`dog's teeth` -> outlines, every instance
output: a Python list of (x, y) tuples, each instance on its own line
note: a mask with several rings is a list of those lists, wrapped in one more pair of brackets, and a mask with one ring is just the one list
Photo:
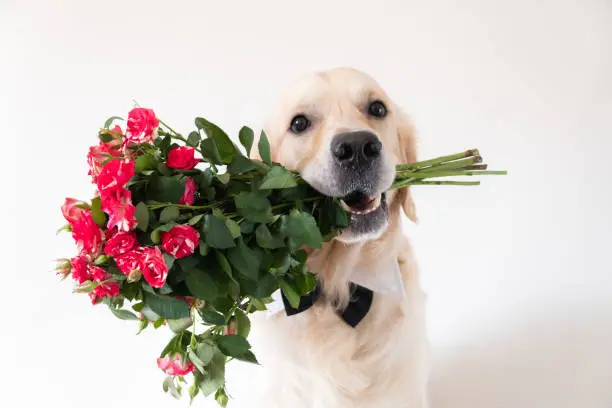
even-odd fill
[(353, 212), (353, 211), (350, 206), (349, 206), (342, 200), (340, 200), (341, 205), (344, 210), (350, 213)]
[(357, 210), (352, 208), (342, 200), (340, 200), (341, 205), (344, 210), (354, 215), (365, 215), (377, 210), (381, 203), (381, 194), (374, 199), (366, 209), (362, 210)]

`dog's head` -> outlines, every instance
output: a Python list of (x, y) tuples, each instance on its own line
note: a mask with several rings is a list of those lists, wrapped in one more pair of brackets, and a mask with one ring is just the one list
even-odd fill
[(375, 80), (360, 71), (347, 68), (337, 68), (329, 71), (316, 73), (301, 78), (285, 92), (264, 128), (270, 142), (273, 160), (300, 172), (303, 178), (317, 190), (328, 196), (341, 198), (343, 206), (350, 214), (350, 225), (337, 239), (347, 243), (376, 239), (382, 235), (388, 226), (390, 202), (401, 200), (406, 213), (411, 219), (415, 219), (413, 203), (407, 188), (400, 192), (387, 192), (395, 177), (395, 166), (399, 163), (414, 162), (416, 158), (416, 145), (411, 125)]

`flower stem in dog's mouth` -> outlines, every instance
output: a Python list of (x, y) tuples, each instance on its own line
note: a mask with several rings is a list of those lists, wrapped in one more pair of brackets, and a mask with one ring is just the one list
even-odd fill
[(364, 215), (376, 210), (381, 205), (381, 194), (374, 196), (367, 195), (360, 191), (354, 191), (340, 200), (342, 206), (344, 210), (352, 214), (359, 215)]

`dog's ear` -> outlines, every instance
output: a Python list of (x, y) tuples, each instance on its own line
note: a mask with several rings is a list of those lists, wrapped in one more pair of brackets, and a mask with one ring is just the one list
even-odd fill
[[(399, 156), (402, 163), (415, 163), (417, 160), (417, 144), (414, 127), (406, 114), (396, 107), (396, 124), (399, 147)], [(416, 214), (416, 209), (409, 186), (399, 189), (398, 198), (401, 202), (402, 207), (407, 217), (412, 221), (416, 223), (418, 220)]]

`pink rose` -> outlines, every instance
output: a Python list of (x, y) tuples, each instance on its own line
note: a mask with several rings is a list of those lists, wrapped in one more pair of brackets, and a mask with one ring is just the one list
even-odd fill
[(194, 371), (195, 367), (192, 363), (178, 353), (175, 353), (172, 357), (168, 354), (161, 358), (157, 358), (157, 364), (159, 368), (167, 374), (171, 376), (184, 376)]
[(98, 226), (93, 220), (90, 210), (83, 210), (79, 218), (75, 220), (71, 223), (72, 229), (72, 235), (76, 243), (80, 253), (93, 254), (98, 254), (102, 245), (102, 232)]
[(162, 254), (158, 247), (146, 247), (143, 249), (142, 270), (143, 277), (152, 287), (159, 288), (163, 287), (166, 281), (168, 273), (168, 269)]
[(119, 295), (120, 291), (118, 283), (114, 281), (108, 281), (110, 278), (110, 274), (102, 268), (95, 266), (89, 266), (89, 273), (94, 282), (99, 284), (89, 294), (92, 304), (95, 304), (105, 297), (115, 297)]
[(177, 225), (167, 232), (163, 232), (161, 235), (162, 247), (163, 250), (177, 258), (182, 258), (193, 254), (199, 241), (199, 234), (196, 229), (188, 225)]
[(185, 188), (184, 192), (182, 196), (179, 200), (179, 204), (193, 205), (195, 198), (195, 192), (197, 191), (197, 187), (192, 177), (188, 177), (186, 181)]
[(126, 253), (132, 249), (137, 243), (137, 238), (135, 232), (118, 232), (108, 239), (105, 245), (104, 250), (105, 254), (115, 257)]
[(62, 213), (65, 219), (72, 225), (73, 222), (80, 218), (84, 210), (85, 209), (77, 207), (80, 204), (84, 204), (84, 202), (77, 200), (73, 198), (66, 198), (64, 203), (61, 208)]
[(104, 165), (97, 178), (97, 186), (101, 196), (113, 191), (121, 191), (135, 174), (135, 162), (128, 159), (113, 159)]
[(121, 272), (127, 276), (129, 276), (131, 272), (135, 270), (142, 271), (143, 267), (144, 255), (144, 248), (139, 247), (114, 258), (117, 265)]
[(168, 167), (181, 170), (189, 170), (194, 168), (200, 161), (194, 157), (195, 149), (191, 147), (182, 146), (178, 146), (170, 150), (168, 154), (167, 165)]
[(134, 108), (128, 114), (126, 139), (130, 142), (135, 143), (152, 143), (155, 137), (155, 132), (159, 124), (159, 122), (155, 115), (154, 111), (152, 109), (142, 108)]
[(137, 224), (137, 221), (135, 217), (136, 210), (131, 201), (131, 193), (128, 189), (123, 189), (118, 191), (108, 192), (101, 196), (101, 208), (109, 217), (107, 224), (108, 229), (116, 228), (120, 231), (129, 231), (135, 228)]
[(84, 255), (80, 255), (71, 259), (71, 265), (72, 269), (71, 273), (74, 280), (79, 284), (81, 284), (90, 279), (89, 268), (89, 258)]
[(122, 141), (121, 139), (122, 131), (119, 126), (115, 126), (112, 130), (114, 133), (106, 133), (114, 139), (108, 142), (100, 142), (98, 145), (90, 147), (88, 152), (87, 159), (89, 166), (89, 170), (88, 174), (92, 177), (93, 182), (96, 183), (97, 177), (100, 173), (106, 161), (107, 161), (113, 157), (121, 157), (121, 152), (120, 150)]

